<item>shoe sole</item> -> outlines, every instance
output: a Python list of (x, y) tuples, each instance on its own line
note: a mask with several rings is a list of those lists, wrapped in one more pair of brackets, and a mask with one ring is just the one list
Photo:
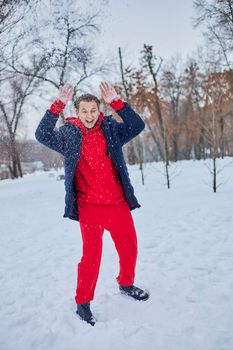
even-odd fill
[(92, 325), (90, 326), (94, 326), (96, 322), (89, 322), (85, 320), (81, 317), (77, 311), (76, 312), (76, 313), (81, 321), (85, 322), (86, 323)]
[(147, 291), (148, 295), (147, 297), (142, 299), (138, 299), (134, 297), (130, 294), (129, 294), (126, 292), (120, 290), (120, 293), (127, 296), (132, 298), (133, 299), (137, 301), (145, 301), (149, 299), (150, 297), (150, 295)]

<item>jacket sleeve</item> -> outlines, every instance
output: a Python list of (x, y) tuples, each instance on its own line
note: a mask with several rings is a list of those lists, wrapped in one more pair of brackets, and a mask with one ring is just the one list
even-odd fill
[(145, 128), (145, 124), (141, 117), (135, 112), (127, 102), (124, 102), (124, 107), (117, 111), (118, 115), (122, 118), (123, 122), (117, 122), (117, 125), (118, 135), (121, 141), (122, 146), (123, 145), (125, 144), (135, 137)]
[(57, 121), (60, 115), (51, 113), (48, 109), (45, 114), (41, 120), (35, 132), (35, 137), (37, 141), (51, 149), (62, 154), (64, 153), (64, 139), (63, 134), (61, 130), (62, 126), (59, 129), (55, 127)]

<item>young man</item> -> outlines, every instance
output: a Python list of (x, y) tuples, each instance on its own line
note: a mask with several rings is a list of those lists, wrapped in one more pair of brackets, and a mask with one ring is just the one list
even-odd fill
[(58, 130), (55, 126), (58, 118), (68, 101), (72, 99), (73, 91), (72, 86), (67, 84), (59, 89), (59, 95), (46, 112), (36, 129), (35, 136), (38, 141), (48, 147), (64, 155), (65, 175), (65, 211), (63, 216), (79, 222), (83, 241), (83, 252), (82, 257), (77, 267), (77, 286), (75, 300), (79, 317), (93, 326), (96, 321), (90, 309), (90, 301), (94, 299), (94, 293), (98, 277), (102, 251), (102, 237), (104, 229), (109, 230), (119, 256), (120, 271), (116, 279), (121, 293), (137, 300), (146, 300), (150, 297), (147, 292), (133, 285), (134, 279), (137, 254), (137, 239), (131, 210), (141, 207), (134, 194), (134, 190), (129, 178), (127, 167), (123, 155), (122, 146), (140, 133), (144, 129), (145, 124), (138, 114), (125, 102), (119, 98), (113, 86), (105, 82), (101, 82), (100, 87), (102, 97), (119, 115), (124, 122), (118, 122), (111, 116), (104, 116), (100, 109), (100, 102), (98, 98), (90, 94), (85, 94), (78, 97), (74, 103), (77, 116), (65, 118), (64, 123)]

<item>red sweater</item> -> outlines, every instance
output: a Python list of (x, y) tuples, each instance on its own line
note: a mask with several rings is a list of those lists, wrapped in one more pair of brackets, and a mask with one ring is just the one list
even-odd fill
[[(86, 128), (79, 118), (75, 117), (69, 117), (64, 119), (64, 121), (72, 123), (81, 129), (82, 133), (82, 146), (79, 159), (76, 166), (75, 179), (75, 183), (78, 194), (77, 196), (78, 204), (81, 202), (85, 202), (97, 204), (112, 204), (120, 202), (124, 199), (124, 195), (121, 183), (120, 182), (117, 170), (111, 159), (107, 155), (107, 145), (105, 137), (100, 127), (102, 121), (104, 117), (103, 113), (101, 112), (96, 125), (91, 129)], [(114, 101), (110, 104), (115, 110), (118, 110), (124, 106), (124, 102), (120, 100)], [(57, 113), (61, 110), (62, 106), (60, 102), (60, 110), (56, 104), (56, 100), (51, 107), (50, 110)]]

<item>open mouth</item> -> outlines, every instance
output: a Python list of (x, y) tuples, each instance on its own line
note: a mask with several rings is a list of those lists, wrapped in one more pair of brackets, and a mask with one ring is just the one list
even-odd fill
[(90, 121), (86, 120), (87, 125), (88, 124), (90, 124), (94, 121), (92, 120)]

